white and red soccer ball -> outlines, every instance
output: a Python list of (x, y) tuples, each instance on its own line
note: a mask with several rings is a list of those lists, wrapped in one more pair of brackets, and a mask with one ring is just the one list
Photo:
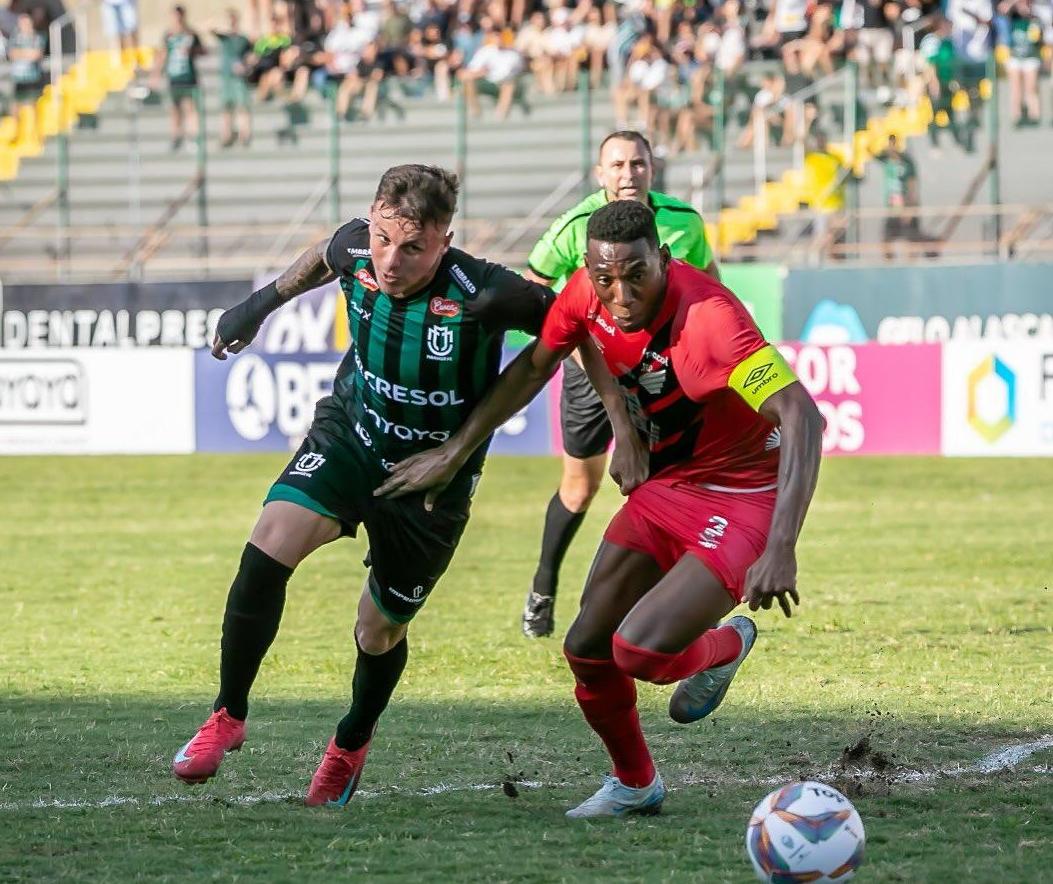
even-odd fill
[(813, 882), (844, 882), (851, 878), (863, 860), (865, 836), (861, 819), (851, 802), (837, 790), (822, 783), (809, 781), (787, 785), (772, 792), (755, 807), (747, 829), (746, 849), (759, 879), (772, 884), (809, 884)]

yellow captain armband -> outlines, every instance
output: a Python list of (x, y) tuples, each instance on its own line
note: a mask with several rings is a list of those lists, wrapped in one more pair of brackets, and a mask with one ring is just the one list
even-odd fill
[(741, 396), (750, 407), (758, 411), (767, 398), (795, 382), (797, 378), (790, 366), (776, 347), (768, 344), (749, 356), (737, 365), (728, 378), (728, 386)]

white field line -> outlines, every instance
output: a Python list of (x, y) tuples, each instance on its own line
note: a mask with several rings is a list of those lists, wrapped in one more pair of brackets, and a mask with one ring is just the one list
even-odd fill
[[(160, 796), (148, 799), (131, 797), (113, 796), (101, 799), (64, 799), (44, 798), (23, 802), (0, 803), (0, 811), (17, 812), (40, 809), (102, 809), (124, 806), (148, 808), (176, 804), (211, 803), (244, 806), (275, 803), (301, 802), (304, 794), (303, 790), (294, 792), (267, 791), (255, 794), (227, 797), (201, 793)], [(914, 783), (973, 774), (986, 775), (1013, 768), (1035, 753), (1053, 747), (1053, 735), (1046, 735), (1031, 742), (1011, 745), (983, 757), (971, 765), (926, 770), (892, 771), (886, 774), (868, 769), (857, 771), (831, 768), (806, 778), (822, 780), (842, 773), (857, 779), (884, 779), (893, 783)], [(422, 789), (387, 788), (382, 790), (356, 792), (356, 799), (370, 799), (397, 796), (430, 796), (469, 791), (489, 791), (503, 789), (503, 783), (453, 784), (439, 783)], [(789, 776), (755, 778), (687, 777), (671, 787), (671, 791), (685, 787), (725, 783), (741, 785), (776, 785), (789, 781)], [(517, 781), (514, 786), (526, 789), (563, 787), (570, 784), (533, 781)], [(1047, 765), (1030, 767), (1029, 772), (1047, 775), (1053, 773), (1053, 768)]]

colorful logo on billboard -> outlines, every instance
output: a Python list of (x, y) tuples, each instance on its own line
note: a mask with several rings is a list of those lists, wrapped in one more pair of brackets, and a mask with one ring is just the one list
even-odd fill
[(1011, 428), (1016, 419), (1016, 373), (997, 356), (992, 355), (982, 360), (970, 373), (968, 379), (968, 420), (973, 429), (989, 443), (993, 444)]

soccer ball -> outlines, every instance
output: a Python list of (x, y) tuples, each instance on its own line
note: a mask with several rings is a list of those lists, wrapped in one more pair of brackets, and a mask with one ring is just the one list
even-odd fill
[(801, 882), (843, 882), (851, 878), (863, 860), (865, 836), (861, 819), (851, 802), (837, 790), (818, 782), (809, 781), (784, 786), (767, 795), (754, 809), (746, 833), (746, 850), (760, 880), (774, 884), (797, 884)]

